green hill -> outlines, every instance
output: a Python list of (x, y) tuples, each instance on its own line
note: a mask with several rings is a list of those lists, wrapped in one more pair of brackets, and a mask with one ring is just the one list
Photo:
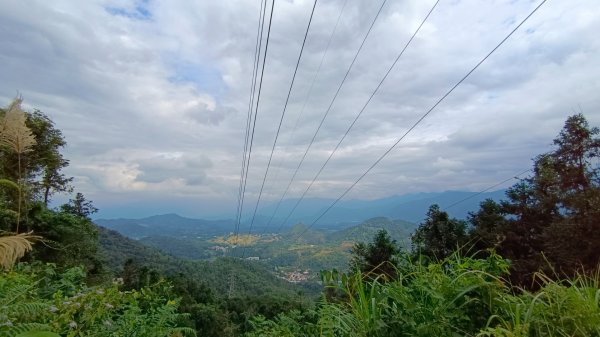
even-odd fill
[(328, 242), (336, 243), (349, 242), (370, 242), (378, 231), (382, 229), (386, 230), (394, 240), (396, 240), (399, 245), (407, 247), (410, 241), (410, 236), (417, 226), (416, 224), (402, 220), (394, 220), (384, 217), (376, 217), (365, 221), (361, 224), (344, 229), (330, 234), (327, 239)]
[(99, 254), (113, 272), (117, 273), (121, 271), (126, 260), (130, 258), (136, 263), (158, 271), (162, 274), (173, 276), (183, 275), (196, 280), (205, 282), (219, 296), (226, 296), (229, 289), (229, 278), (234, 274), (235, 282), (236, 296), (243, 296), (247, 295), (256, 296), (263, 294), (273, 293), (293, 295), (301, 288), (277, 278), (271, 270), (264, 264), (232, 258), (217, 258), (210, 260), (189, 261), (166, 254), (155, 248), (147, 246), (137, 241), (124, 237), (115, 231), (99, 227)]

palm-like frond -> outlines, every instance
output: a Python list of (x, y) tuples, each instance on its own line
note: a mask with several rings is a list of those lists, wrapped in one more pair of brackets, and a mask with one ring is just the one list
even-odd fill
[(32, 232), (24, 233), (5, 236), (0, 236), (0, 266), (6, 269), (10, 269), (18, 259), (20, 259), (26, 253), (32, 250), (32, 246), (34, 242), (41, 239), (41, 237), (32, 234)]
[(6, 187), (7, 189), (11, 189), (17, 191), (21, 190), (20, 189), (17, 183), (7, 179), (0, 179), (0, 186)]

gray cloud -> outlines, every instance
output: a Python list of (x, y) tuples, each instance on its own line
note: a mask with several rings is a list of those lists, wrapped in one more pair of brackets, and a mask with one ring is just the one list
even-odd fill
[[(77, 186), (107, 212), (129, 203), (138, 211), (147, 199), (150, 214), (166, 204), (186, 214), (201, 216), (213, 212), (233, 213), (240, 168), (259, 3), (255, 1), (163, 1), (103, 0), (79, 2), (38, 0), (26, 2), (7, 1), (0, 3), (0, 98), (5, 104), (20, 90), (28, 107), (38, 108), (49, 114), (68, 139), (67, 157), (72, 161), (68, 173), (76, 177)], [(599, 109), (600, 11), (594, 0), (578, 0), (567, 2), (549, 2), (440, 106), (348, 196), (355, 198), (372, 198), (411, 192), (485, 188), (530, 166), (530, 159), (547, 150), (568, 114), (580, 106), (593, 125), (600, 125)], [(448, 89), (537, 4), (530, 1), (442, 1), (355, 126), (309, 195), (323, 197), (336, 197), (427, 110)], [(343, 1), (325, 0), (319, 2), (286, 114), (265, 193), (265, 200), (277, 200), (303, 153), (378, 8), (379, 2), (348, 2), (310, 97), (308, 90)], [(320, 167), (434, 1), (388, 2), (313, 146), (289, 195), (298, 196)], [(248, 200), (256, 198), (313, 1), (277, 1), (248, 180)]]

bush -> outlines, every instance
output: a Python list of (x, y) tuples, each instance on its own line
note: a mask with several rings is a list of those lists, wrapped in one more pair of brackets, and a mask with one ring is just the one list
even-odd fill
[(178, 300), (167, 296), (170, 285), (164, 281), (137, 291), (119, 291), (117, 282), (107, 286), (88, 287), (83, 284), (85, 274), (81, 268), (73, 268), (60, 275), (56, 273), (53, 265), (33, 265), (23, 264), (13, 271), (0, 274), (0, 335), (12, 337), (28, 331), (51, 331), (64, 336), (87, 336), (126, 337), (138, 336), (159, 337), (182, 335), (196, 335), (192, 329), (177, 327), (176, 322), (182, 317), (177, 312)]

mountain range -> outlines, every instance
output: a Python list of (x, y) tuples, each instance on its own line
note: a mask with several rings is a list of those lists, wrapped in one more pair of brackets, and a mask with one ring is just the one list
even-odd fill
[[(486, 199), (501, 200), (504, 196), (505, 190), (481, 193), (460, 191), (448, 191), (436, 193), (419, 193), (393, 196), (374, 200), (342, 200), (319, 220), (313, 227), (322, 229), (337, 230), (347, 228), (361, 223), (367, 219), (378, 217), (386, 217), (392, 219), (397, 219), (418, 224), (425, 218), (428, 208), (433, 204), (438, 204), (442, 210), (446, 210), (451, 216), (461, 219), (466, 218), (469, 212), (476, 211), (480, 202)], [(163, 235), (182, 237), (192, 237), (207, 238), (224, 234), (234, 231), (234, 219), (213, 220), (195, 219), (180, 216), (176, 214), (163, 214), (140, 219), (100, 219), (94, 220), (98, 225), (115, 230), (129, 237), (138, 239), (145, 237)], [(308, 198), (303, 200), (286, 223), (282, 223), (296, 203), (297, 199), (284, 200), (280, 205), (272, 221), (268, 222), (277, 207), (277, 204), (268, 204), (260, 209), (252, 225), (252, 232), (275, 232), (278, 228), (289, 227), (299, 223), (310, 225), (335, 200), (318, 198)], [(251, 221), (248, 216), (240, 225), (240, 232), (248, 232)]]

